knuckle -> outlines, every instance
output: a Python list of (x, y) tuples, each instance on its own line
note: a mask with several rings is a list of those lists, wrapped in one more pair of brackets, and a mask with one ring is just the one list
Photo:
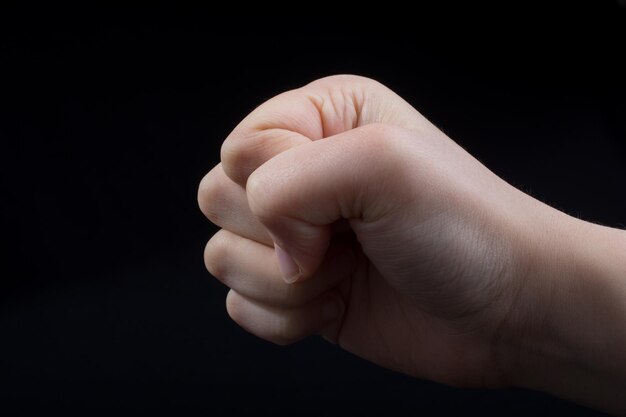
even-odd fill
[(220, 169), (219, 165), (214, 168), (201, 180), (198, 191), (198, 204), (203, 214), (214, 224), (219, 224), (222, 217), (222, 210), (223, 204), (221, 204), (224, 198), (224, 185), (219, 171)]
[(371, 162), (385, 162), (389, 156), (393, 160), (403, 152), (404, 141), (409, 137), (410, 132), (403, 128), (394, 125), (379, 123), (375, 123), (362, 126), (359, 148)]
[(233, 140), (233, 138), (229, 136), (223, 143), (221, 147), (220, 155), (220, 159), (222, 163), (225, 174), (235, 181), (236, 181), (239, 176), (237, 169), (239, 165), (240, 154), (241, 154), (240, 150), (241, 146), (239, 145), (238, 141)]
[[(405, 183), (411, 178), (414, 164), (410, 156), (412, 147), (407, 145), (411, 138), (410, 132), (400, 127), (384, 124), (372, 124), (364, 126), (352, 149), (356, 152), (354, 159), (354, 163), (360, 170), (376, 180), (362, 183), (363, 188), (359, 191), (365, 200), (360, 200), (363, 210), (367, 210), (370, 216), (378, 216), (376, 207), (381, 208), (380, 201), (397, 201), (398, 196), (408, 196)], [(382, 197), (382, 193), (387, 197)]]
[(362, 134), (369, 144), (377, 146), (384, 145), (388, 145), (393, 143), (392, 139), (399, 135), (400, 128), (394, 125), (387, 124), (383, 123), (373, 123), (362, 126)]
[(290, 317), (283, 315), (271, 318), (255, 315), (246, 304), (249, 302), (233, 291), (229, 291), (226, 300), (226, 309), (228, 314), (231, 319), (244, 329), (256, 336), (281, 346), (287, 345), (295, 342), (302, 337), (297, 326)]
[(231, 319), (241, 326), (245, 328), (245, 316), (243, 310), (241, 306), (242, 299), (235, 294), (232, 290), (228, 292), (226, 298), (226, 302), (225, 302), (227, 313)]
[(274, 343), (282, 346), (291, 344), (301, 339), (302, 335), (299, 326), (290, 317), (282, 316), (277, 318), (273, 324), (271, 332), (268, 336), (268, 339)]
[[(291, 132), (287, 137), (285, 132), (281, 132), (280, 122), (268, 122), (266, 126), (259, 124), (254, 128), (246, 129), (244, 133), (239, 133), (228, 138), (224, 143), (221, 150), (221, 157), (224, 170), (227, 176), (240, 185), (246, 187), (249, 180), (249, 176), (261, 165), (269, 159), (296, 144), (302, 142), (305, 138), (297, 133)], [(271, 127), (278, 129), (277, 131)]]
[(204, 261), (208, 272), (216, 278), (223, 280), (228, 273), (229, 246), (230, 247), (228, 236), (223, 231), (219, 231), (209, 240), (205, 248), (204, 255)]
[(333, 75), (326, 77), (320, 78), (312, 83), (319, 83), (346, 84), (353, 84), (360, 85), (364, 87), (377, 86), (381, 84), (374, 79), (362, 76), (351, 74), (339, 74), (337, 75)]
[(282, 346), (291, 344), (303, 338), (304, 336), (300, 325), (295, 318), (287, 313), (283, 314), (278, 313), (270, 315), (261, 314), (250, 308), (249, 301), (232, 290), (228, 292), (226, 299), (226, 309), (229, 316), (232, 320), (244, 329), (258, 337)]
[(223, 143), (221, 149), (221, 159), (224, 171), (229, 178), (241, 185), (245, 185), (249, 173), (253, 171), (256, 152), (256, 148), (253, 144), (253, 141), (235, 134), (231, 134)]
[(246, 187), (246, 192), (250, 209), (257, 218), (262, 221), (269, 219), (276, 211), (277, 207), (276, 207), (278, 199), (276, 197), (277, 190), (272, 180), (272, 177), (266, 175), (261, 171), (255, 171), (248, 179)]

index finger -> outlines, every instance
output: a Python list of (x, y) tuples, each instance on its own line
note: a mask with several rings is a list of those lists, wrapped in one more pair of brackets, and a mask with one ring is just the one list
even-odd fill
[(267, 101), (252, 112), (233, 130), (222, 145), (221, 158), (224, 170), (229, 177), (244, 188), (249, 175), (258, 167), (276, 155), (290, 148), (352, 129), (358, 125), (360, 111), (363, 102), (362, 97), (356, 92), (364, 90), (360, 86), (365, 79), (361, 77), (345, 76), (335, 76), (315, 81), (301, 88), (283, 93)]

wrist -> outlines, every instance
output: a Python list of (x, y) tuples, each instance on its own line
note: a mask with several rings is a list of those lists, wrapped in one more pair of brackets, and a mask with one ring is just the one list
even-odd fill
[(525, 250), (528, 268), (521, 280), (515, 306), (516, 312), (509, 315), (503, 340), (506, 347), (507, 378), (512, 385), (548, 392), (561, 397), (611, 411), (624, 412), (625, 405), (621, 393), (626, 385), (626, 357), (623, 353), (626, 349), (626, 232), (578, 220), (552, 209), (546, 216), (547, 220), (540, 229), (536, 226)]

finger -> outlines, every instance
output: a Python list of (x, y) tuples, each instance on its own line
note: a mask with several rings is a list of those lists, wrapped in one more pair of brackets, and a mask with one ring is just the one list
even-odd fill
[[(245, 190), (227, 177), (224, 172), (221, 163), (213, 168), (202, 180), (198, 190), (198, 203), (203, 214), (212, 222), (221, 228), (228, 230), (236, 234), (269, 246), (274, 245), (265, 228), (250, 211)], [(339, 234), (349, 229), (349, 225), (344, 222), (333, 223), (333, 235)]]
[(335, 287), (350, 276), (354, 267), (355, 259), (350, 249), (350, 242), (342, 241), (333, 242), (314, 278), (295, 285), (287, 285), (283, 279), (278, 266), (274, 249), (237, 235), (225, 230), (221, 230), (212, 237), (205, 248), (205, 264), (210, 273), (226, 285), (244, 296), (265, 304), (284, 307), (294, 307), (302, 305), (312, 300), (330, 289)]
[(290, 344), (313, 334), (321, 332), (327, 327), (340, 320), (343, 314), (344, 306), (343, 302), (337, 291), (331, 291), (326, 293), (305, 305), (297, 308), (289, 309), (268, 306), (246, 297), (231, 289), (226, 297), (226, 307), (229, 315), (236, 323), (249, 332), (261, 338), (280, 345)]
[(236, 183), (245, 188), (249, 174), (263, 162), (288, 149), (312, 141), (309, 138), (297, 132), (276, 128), (260, 130), (246, 129), (238, 126), (227, 138), (221, 147), (221, 159), (226, 174)]
[(335, 135), (362, 125), (373, 123), (389, 123), (410, 128), (422, 126), (429, 123), (412, 107), (393, 92), (374, 80), (358, 76), (343, 75), (323, 78), (298, 89), (283, 93), (269, 100), (250, 113), (233, 131), (225, 141), (222, 147), (221, 156), (225, 172), (232, 180), (245, 187), (248, 177), (254, 170), (274, 156), (286, 150), (312, 141)]
[(250, 211), (245, 190), (227, 177), (222, 168), (222, 164), (218, 164), (202, 179), (198, 192), (198, 202), (201, 210), (209, 220), (221, 228), (228, 230), (236, 234), (273, 247), (273, 243), (265, 228)]
[(252, 212), (267, 229), (273, 240), (279, 266), (286, 282), (293, 282), (311, 276), (323, 260), (331, 238), (331, 225), (340, 219), (350, 219), (352, 224), (357, 220), (371, 224), (414, 198), (402, 177), (412, 163), (407, 157), (415, 148), (411, 132), (400, 128), (383, 125), (368, 125), (319, 141), (289, 150), (275, 157), (263, 165), (249, 177), (247, 191), (248, 201)]

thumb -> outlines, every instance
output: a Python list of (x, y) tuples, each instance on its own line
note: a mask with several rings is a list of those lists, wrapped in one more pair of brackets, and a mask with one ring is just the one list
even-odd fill
[(326, 254), (331, 238), (331, 224), (341, 219), (371, 222), (377, 220), (393, 209), (394, 202), (398, 201), (398, 175), (407, 156), (407, 142), (411, 134), (408, 130), (394, 126), (377, 124), (364, 126), (290, 149), (274, 157), (255, 170), (248, 179), (246, 189), (250, 210), (267, 229), (274, 242), (275, 251), (284, 280), (291, 283), (308, 278), (315, 272)]

